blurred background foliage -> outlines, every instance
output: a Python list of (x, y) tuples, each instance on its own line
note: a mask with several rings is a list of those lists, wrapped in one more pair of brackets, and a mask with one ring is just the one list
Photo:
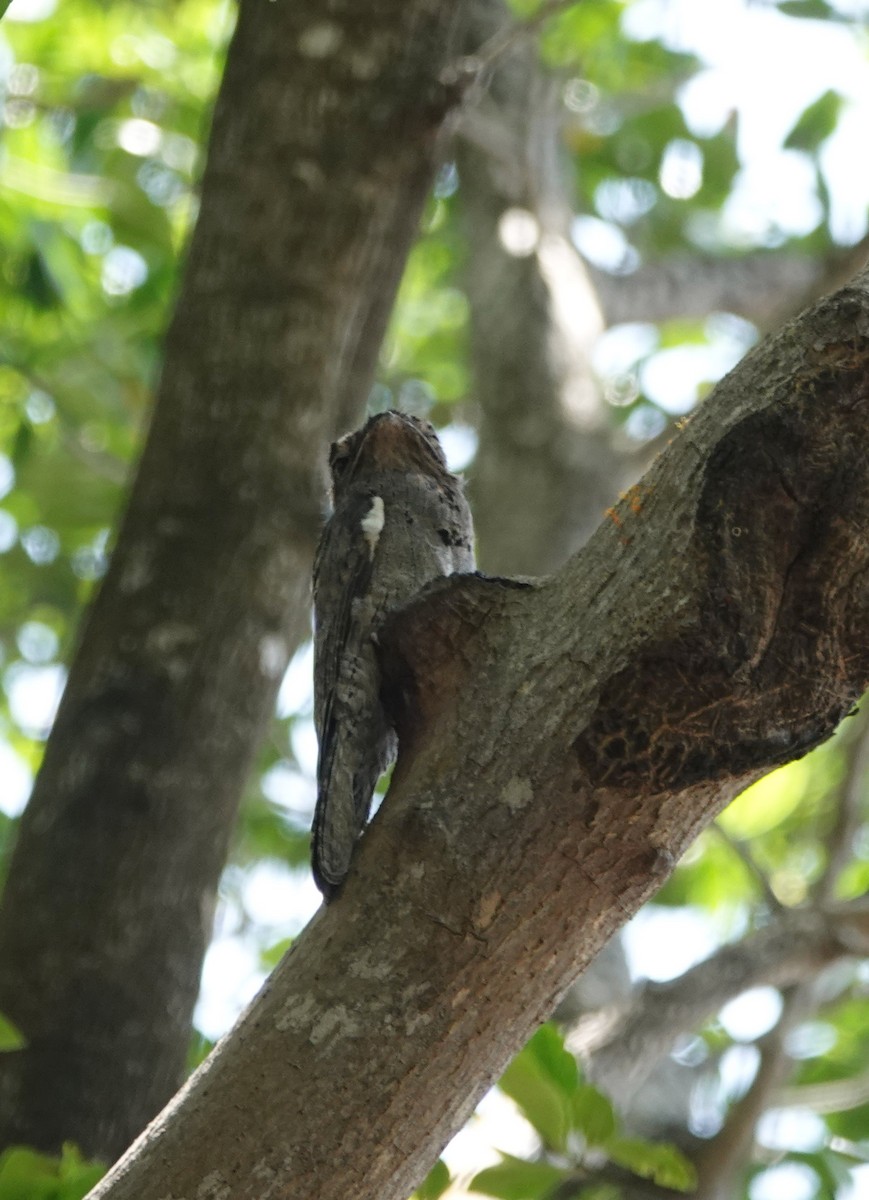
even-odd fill
[[(0, 25), (0, 798), (0, 838), (6, 844), (30, 789), (85, 603), (104, 571), (114, 528), (142, 439), (160, 361), (161, 339), (183, 267), (183, 242), (195, 217), (205, 131), (235, 13), (223, 0), (17, 0)], [(542, 57), (562, 88), (565, 145), (575, 189), (574, 242), (594, 268), (624, 284), (642, 264), (701, 253), (728, 259), (754, 251), (824, 257), (866, 235), (865, 209), (843, 208), (827, 151), (854, 111), (852, 100), (824, 86), (781, 132), (780, 153), (802, 188), (800, 215), (780, 211), (749, 190), (736, 108), (702, 122), (686, 98), (703, 90), (708, 64), (676, 35), (680, 5), (659, 0), (587, 0), (552, 16), (538, 31)], [(626, 939), (633, 974), (665, 980), (774, 919), (778, 909), (810, 904), (823, 888), (834, 849), (839, 856), (832, 898), (860, 897), (869, 887), (869, 826), (866, 822), (864, 724), (852, 721), (832, 743), (754, 786), (704, 835)], [(629, 1134), (606, 1098), (587, 1083), (563, 1043), (569, 1023), (545, 1027), (508, 1071), (490, 1117), (481, 1109), (471, 1156), (459, 1149), (434, 1171), (420, 1195), (462, 1194), (465, 1187), (507, 1200), (627, 1194), (625, 1178), (645, 1178), (657, 1189), (691, 1188), (692, 1170), (676, 1150)], [(317, 904), (307, 870), (307, 830), (313, 805), (315, 748), (311, 719), (309, 648), (289, 667), (271, 734), (249, 788), (205, 973), (193, 1063), (229, 1023)], [(869, 1159), (869, 970), (856, 952), (836, 963), (808, 1017), (787, 1034), (794, 1084), (859, 1081), (837, 1110), (792, 1106), (761, 1128), (733, 1195), (799, 1200), (844, 1195), (848, 1179), (869, 1180), (853, 1166)], [(458, 175), (449, 161), (441, 169), (402, 288), (370, 404), (425, 413), (437, 423), (456, 467), (472, 467), (476, 440)], [(758, 334), (737, 311), (698, 314), (606, 331), (597, 364), (610, 416), (639, 447), (664, 435)], [(678, 1054), (692, 1069), (687, 1129), (694, 1138), (712, 1138), (751, 1084), (762, 1039), (780, 1018), (783, 997), (769, 987), (740, 1017), (719, 1013), (679, 1040)], [(782, 22), (841, 24), (866, 54), (859, 5), (791, 0), (757, 5)], [(21, 1194), (18, 1162), (0, 1161), (0, 1198)], [(537, 7), (514, 2), (518, 20)]]

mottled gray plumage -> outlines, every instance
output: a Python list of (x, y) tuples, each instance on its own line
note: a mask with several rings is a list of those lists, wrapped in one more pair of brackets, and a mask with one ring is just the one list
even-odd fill
[(330, 456), (334, 508), (320, 540), (314, 570), (315, 640), (315, 720), (319, 743), (318, 794), (313, 827), (312, 861), (315, 880), (327, 899), (338, 889), (348, 870), (355, 843), (366, 822), (377, 778), (396, 757), (397, 739), (380, 700), (380, 677), (372, 634), (383, 617), (436, 577), (474, 570), (472, 521), (460, 480), (448, 471), (443, 451), (430, 423), (392, 410), (372, 417), (362, 428), (333, 444)]

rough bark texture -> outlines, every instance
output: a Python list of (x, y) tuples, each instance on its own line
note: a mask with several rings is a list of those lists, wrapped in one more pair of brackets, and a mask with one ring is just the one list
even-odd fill
[(607, 937), (659, 886), (691, 839), (734, 794), (765, 770), (805, 752), (826, 737), (869, 683), (869, 459), (869, 272), (757, 349), (724, 381), (638, 486), (611, 512), (586, 549), (537, 587), (467, 576), (433, 586), (384, 630), (383, 657), (402, 745), (390, 795), (365, 837), (342, 896), (309, 925), (235, 1030), (149, 1131), (93, 1194), (94, 1200), (171, 1200), (348, 1196), (403, 1200), (509, 1058)]
[(51, 1150), (72, 1138), (86, 1154), (112, 1158), (123, 1149), (180, 1083), (215, 893), (243, 784), (289, 653), (308, 626), (310, 563), (322, 507), (321, 447), (336, 427), (356, 422), (365, 399), (387, 312), (434, 168), (438, 129), (455, 98), (438, 78), (454, 47), (459, 0), (335, 0), (330, 4), (243, 2), (215, 115), (199, 220), (167, 349), (155, 420), (111, 566), (85, 630), (10, 870), (0, 918), (0, 1009), (25, 1033), (27, 1049), (0, 1056), (0, 1144), (21, 1141)]
[[(480, 410), (480, 446), (470, 477), (481, 567), (496, 573), (542, 574), (560, 565), (594, 530), (602, 513), (639, 469), (634, 461), (614, 448), (612, 423), (591, 368), (590, 351), (604, 324), (597, 297), (569, 235), (572, 207), (561, 135), (563, 108), (556, 85), (542, 73), (533, 41), (524, 41), (498, 60), (485, 96), (464, 117), (456, 147), (468, 257), (465, 287), (469, 298), (474, 398)], [(505, 28), (510, 17), (500, 0), (475, 0), (469, 43), (474, 49)], [(504, 243), (501, 221), (517, 208), (537, 227), (537, 242), (524, 254), (512, 253)]]

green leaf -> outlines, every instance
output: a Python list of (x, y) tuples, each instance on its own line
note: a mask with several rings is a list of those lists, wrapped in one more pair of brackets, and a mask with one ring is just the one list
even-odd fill
[(26, 1039), (20, 1031), (10, 1020), (0, 1013), (0, 1051), (12, 1051), (21, 1049), (27, 1045)]
[(261, 951), (260, 959), (264, 969), (271, 970), (275, 968), (293, 944), (294, 939), (290, 937), (282, 939), (270, 946), (265, 948)]
[(783, 0), (778, 7), (781, 12), (792, 17), (824, 20), (833, 18), (834, 14), (829, 5), (822, 0)]
[(57, 1193), (57, 1200), (81, 1200), (92, 1189), (105, 1173), (106, 1166), (99, 1162), (85, 1160), (73, 1143), (64, 1143), (59, 1171), (61, 1185)]
[(611, 1103), (604, 1095), (591, 1085), (581, 1084), (577, 1088), (572, 1099), (573, 1123), (583, 1134), (590, 1144), (599, 1145), (606, 1143), (616, 1132), (616, 1117)]
[(802, 150), (811, 153), (816, 151), (835, 129), (843, 103), (843, 96), (831, 88), (804, 110), (784, 141), (784, 146), (789, 149)]
[(0, 1200), (81, 1200), (95, 1185), (105, 1172), (105, 1166), (95, 1162), (88, 1162), (72, 1144), (65, 1144), (60, 1159), (41, 1154), (28, 1147), (11, 1147), (0, 1156)]
[(58, 1192), (58, 1160), (42, 1155), (27, 1147), (11, 1147), (0, 1155), (0, 1200), (56, 1200)]
[(569, 1096), (548, 1076), (527, 1047), (517, 1056), (506, 1070), (499, 1083), (499, 1088), (515, 1102), (547, 1146), (560, 1150), (565, 1148), (567, 1135), (571, 1122)]
[(503, 1162), (480, 1172), (471, 1180), (470, 1189), (503, 1200), (542, 1200), (552, 1189), (565, 1180), (570, 1172), (542, 1162), (528, 1162), (506, 1155)]
[(186, 1065), (188, 1073), (192, 1073), (208, 1056), (216, 1043), (194, 1028), (188, 1048)]
[(527, 1044), (523, 1052), (532, 1055), (544, 1074), (566, 1092), (571, 1093), (577, 1088), (578, 1074), (575, 1058), (565, 1049), (563, 1037), (554, 1024), (546, 1023), (540, 1027)]
[(21, 290), (37, 309), (52, 310), (62, 306), (63, 296), (58, 282), (51, 270), (42, 251), (36, 247), (28, 255), (25, 261), (24, 274)]
[(447, 1188), (451, 1181), (450, 1172), (443, 1160), (438, 1160), (424, 1181), (417, 1190), (415, 1194), (416, 1200), (437, 1200)]
[(606, 1151), (612, 1161), (641, 1177), (650, 1179), (659, 1186), (690, 1193), (697, 1185), (696, 1171), (688, 1159), (674, 1146), (664, 1143), (653, 1143), (634, 1138), (613, 1138), (606, 1145)]

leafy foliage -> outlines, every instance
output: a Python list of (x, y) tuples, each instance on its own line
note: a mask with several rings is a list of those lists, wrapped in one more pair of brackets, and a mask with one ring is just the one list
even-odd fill
[(26, 1045), (26, 1040), (16, 1026), (6, 1017), (0, 1013), (0, 1052), (11, 1051), (19, 1049)]
[[(588, 1182), (600, 1168), (602, 1158), (669, 1189), (687, 1192), (696, 1186), (696, 1174), (687, 1159), (673, 1146), (620, 1135), (619, 1123), (611, 1103), (595, 1088), (581, 1080), (574, 1057), (565, 1049), (562, 1037), (553, 1024), (543, 1025), (503, 1074), (498, 1087), (513, 1100), (541, 1139), (543, 1158), (530, 1162), (502, 1153), (502, 1162), (475, 1175), (470, 1189), (505, 1200), (536, 1200), (547, 1196), (559, 1189)], [(593, 1167), (585, 1163), (589, 1151), (593, 1152)]]
[(415, 1194), (416, 1200), (438, 1200), (450, 1184), (450, 1173), (444, 1162), (440, 1159), (429, 1173), (426, 1179)]
[(103, 1165), (84, 1161), (74, 1147), (66, 1145), (59, 1159), (40, 1154), (26, 1147), (13, 1147), (0, 1154), (0, 1200), (81, 1200), (95, 1185), (106, 1171)]

